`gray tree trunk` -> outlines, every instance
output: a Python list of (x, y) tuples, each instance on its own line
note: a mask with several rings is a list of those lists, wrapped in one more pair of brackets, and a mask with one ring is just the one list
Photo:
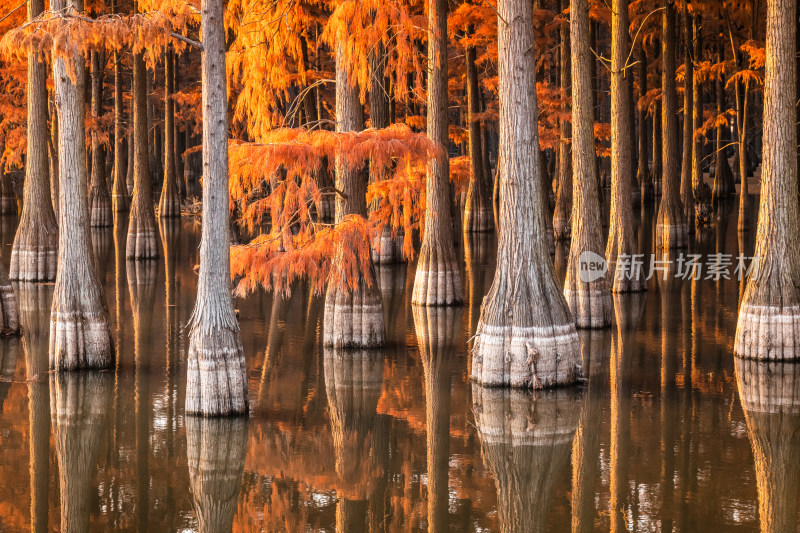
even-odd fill
[(775, 360), (797, 359), (800, 355), (800, 251), (798, 245), (798, 219), (796, 137), (794, 105), (795, 89), (794, 63), (795, 59), (795, 0), (769, 0), (767, 4), (766, 61), (764, 89), (763, 163), (762, 167), (760, 204), (754, 256), (757, 261), (757, 267), (748, 280), (740, 306), (734, 348), (735, 354), (748, 358)]
[(147, 75), (143, 52), (133, 53), (133, 72), (132, 76), (133, 94), (132, 103), (133, 113), (133, 178), (134, 182), (126, 248), (126, 258), (131, 259), (149, 259), (158, 257), (155, 216), (153, 204), (152, 179), (149, 155), (148, 122)]
[[(677, 115), (678, 111), (675, 75), (676, 36), (675, 25), (675, 9), (672, 0), (667, 0), (662, 16), (662, 126), (663, 130), (662, 157), (662, 196), (656, 220), (655, 241), (656, 248), (666, 250), (685, 247), (688, 240), (688, 229), (680, 197), (680, 177)], [(659, 149), (657, 142), (653, 150)]]
[[(626, 123), (631, 115), (631, 105), (629, 87), (629, 81), (633, 74), (630, 70), (625, 70), (629, 50), (628, 15), (628, 0), (615, 0), (612, 5), (611, 107), (611, 197), (609, 231), (605, 252), (613, 292), (633, 292), (645, 290), (644, 269), (636, 268), (631, 260), (632, 255), (636, 253), (636, 243), (633, 230), (633, 166), (632, 162), (633, 146), (631, 138), (626, 129), (633, 129), (631, 124)], [(620, 261), (620, 256), (627, 256), (626, 260)]]
[[(555, 193), (556, 197), (553, 220), (554, 241), (564, 241), (569, 239), (571, 235), (572, 194), (573, 190), (572, 182), (573, 176), (570, 136), (571, 138), (571, 123), (563, 119), (560, 123), (560, 137), (557, 152), (557, 185)], [(560, 45), (559, 49), (560, 71), (560, 87), (566, 96), (571, 95), (571, 75), (570, 28), (566, 25), (562, 25), (560, 31)], [(562, 13), (569, 5), (569, 0), (561, 0), (561, 7)]]
[[(46, 82), (47, 78), (45, 56), (31, 51), (28, 58), (27, 127), (27, 138), (26, 173), (23, 194), (23, 208), (12, 249), (9, 275), (11, 279), (25, 281), (49, 281), (55, 280), (58, 238), (58, 230), (50, 196), (50, 183), (48, 159), (47, 94)], [(36, 18), (44, 9), (44, 0), (28, 0), (28, 20)]]
[[(107, 227), (112, 225), (111, 199), (107, 185), (105, 163), (105, 149), (100, 142), (97, 132), (93, 132), (91, 139), (91, 184), (89, 194), (90, 227)], [(97, 120), (102, 116), (103, 95), (103, 72), (105, 60), (101, 52), (93, 51), (91, 55), (91, 102), (92, 116)]]
[(171, 217), (180, 217), (181, 213), (180, 199), (175, 164), (175, 151), (174, 144), (175, 140), (174, 129), (174, 104), (173, 95), (175, 91), (174, 83), (175, 55), (170, 46), (166, 51), (164, 60), (165, 68), (165, 94), (164, 105), (165, 109), (164, 132), (164, 175), (158, 213), (160, 218)]
[[(89, 368), (108, 368), (113, 364), (114, 358), (108, 313), (103, 288), (98, 279), (94, 266), (90, 238), (86, 152), (84, 128), (85, 71), (82, 67), (84, 58), (77, 53), (61, 58), (54, 49), (54, 82), (58, 115), (59, 205), (59, 239), (58, 262), (51, 316), (50, 335), (50, 369), (73, 370)], [(71, 0), (67, 6), (60, 0), (51, 9), (73, 9), (79, 12), (84, 8), (80, 0)]]
[(596, 173), (596, 156), (594, 138), (594, 115), (592, 103), (592, 96), (590, 32), (588, 0), (570, 0), (570, 28), (572, 79), (572, 150), (573, 190), (571, 242), (567, 265), (564, 294), (578, 328), (600, 328), (610, 326), (612, 319), (611, 282), (608, 270), (595, 280), (581, 275), (582, 266), (586, 261), (586, 256), (593, 253), (596, 258), (602, 258), (604, 253), (602, 231), (602, 223)]
[[(651, 202), (654, 198), (654, 190), (652, 177), (649, 167), (649, 163), (648, 142), (650, 138), (647, 128), (647, 109), (642, 107), (638, 112), (638, 127), (639, 131), (638, 144), (638, 154), (637, 179), (640, 190), (641, 203)], [(639, 99), (644, 98), (647, 92), (647, 58), (643, 45), (639, 49), (638, 59), (639, 69), (638, 77), (639, 81)]]
[[(113, 56), (114, 64), (114, 156), (112, 191), (111, 195), (112, 211), (115, 213), (128, 211), (130, 204), (130, 199), (126, 183), (126, 173), (123, 173), (123, 160), (125, 163), (126, 170), (133, 165), (132, 158), (128, 158), (127, 144), (122, 141), (125, 136), (126, 126), (124, 116), (124, 105), (123, 98), (121, 52), (115, 51)], [(117, 0), (113, 0), (115, 13), (117, 10)]]
[[(468, 147), (471, 164), (471, 175), (466, 196), (463, 219), (463, 231), (468, 232), (482, 232), (493, 231), (493, 219), (489, 181), (488, 177), (484, 172), (483, 152), (481, 144), (481, 125), (477, 116), (480, 111), (480, 93), (476, 63), (476, 50), (473, 46), (466, 49), (466, 86)], [(471, 26), (467, 32), (472, 33)]]
[(694, 142), (693, 118), (694, 112), (693, 88), (694, 80), (692, 54), (692, 31), (691, 16), (687, 5), (683, 5), (682, 10), (682, 33), (684, 37), (683, 55), (684, 59), (684, 78), (682, 160), (680, 190), (681, 202), (683, 207), (684, 217), (687, 223), (687, 232), (692, 233), (695, 226), (693, 222), (694, 214), (694, 202), (692, 182), (692, 149)]
[(202, 57), (203, 163), (203, 217), (197, 299), (190, 322), (186, 404), (186, 414), (209, 416), (232, 415), (246, 413), (249, 407), (246, 367), (237, 319), (232, 304), (230, 289), (230, 249), (228, 199), (227, 85), (226, 81), (225, 40), (222, 0), (201, 0), (201, 26), (204, 50)]
[[(381, 347), (385, 340), (385, 329), (381, 297), (375, 278), (371, 258), (369, 272), (366, 278), (358, 278), (355, 289), (347, 287), (344, 281), (331, 279), (326, 292), (323, 341), (326, 346), (345, 347)], [(362, 170), (349, 168), (343, 156), (337, 153), (335, 165), (335, 186), (343, 195), (336, 196), (335, 211), (335, 222), (340, 223), (349, 215), (367, 216), (366, 195), (367, 176)], [(349, 79), (343, 47), (339, 46), (336, 53), (336, 128), (338, 132), (359, 131), (364, 127), (363, 111), (359, 97), (359, 89), (357, 83)], [(333, 276), (339, 276), (335, 266), (341, 264), (345, 250), (340, 249), (335, 251)]]
[(430, 0), (428, 12), (427, 135), (443, 150), (442, 154), (429, 160), (427, 170), (425, 223), (424, 234), (417, 265), (411, 303), (418, 305), (459, 305), (463, 299), (463, 288), (453, 240), (452, 201), (449, 182), (449, 166), (448, 103), (447, 18), (448, 0)]
[(564, 296), (557, 286), (553, 265), (548, 253), (540, 189), (542, 181), (540, 176), (532, 5), (525, 0), (502, 0), (499, 6), (499, 96), (502, 103), (500, 118), (500, 151), (498, 165), (499, 212), (497, 266), (492, 285), (483, 302), (472, 351), (471, 378), (482, 384), (540, 388), (576, 382), (581, 376), (577, 333)]

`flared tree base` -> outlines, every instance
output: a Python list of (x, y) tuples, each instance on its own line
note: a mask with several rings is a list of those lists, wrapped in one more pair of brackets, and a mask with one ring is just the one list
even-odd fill
[(613, 314), (613, 305), (610, 290), (607, 283), (602, 283), (602, 288), (593, 284), (588, 284), (578, 281), (575, 287), (565, 287), (564, 294), (571, 312), (575, 320), (576, 328), (596, 329), (608, 327), (612, 324)]
[(154, 220), (146, 219), (139, 217), (131, 216), (129, 223), (126, 245), (126, 259), (150, 259), (157, 258), (159, 254), (157, 244), (157, 230)]
[(472, 364), (471, 377), (475, 382), (489, 386), (507, 386), (539, 389), (572, 384), (582, 379), (584, 373), (580, 364), (580, 347), (577, 332), (572, 323), (546, 327), (525, 327), (525, 328), (483, 324), (479, 326), (472, 352)]
[(553, 237), (556, 242), (563, 242), (568, 241), (571, 237), (571, 224), (569, 216), (564, 214), (560, 214), (556, 212), (553, 217)]
[[(68, 371), (84, 369), (103, 369), (112, 367), (114, 363), (114, 354), (109, 322), (105, 311), (89, 312), (82, 309), (69, 309), (56, 307), (51, 313), (50, 336), (50, 346), (49, 350), (51, 370)], [(96, 306), (101, 307), (99, 301)]]
[(395, 237), (392, 236), (392, 230), (385, 226), (379, 237), (376, 237), (371, 244), (371, 257), (374, 264), (390, 264), (403, 262), (402, 249), (404, 243), (405, 235), (402, 229), (399, 229)]
[(370, 348), (383, 346), (385, 342), (385, 325), (381, 295), (376, 282), (367, 288), (363, 283), (356, 290), (341, 289), (330, 286), (326, 294), (323, 336), (324, 345), (340, 348)]
[(7, 278), (0, 283), (0, 336), (14, 336), (20, 334), (19, 311), (18, 303), (12, 287)]
[(471, 210), (466, 208), (463, 215), (463, 231), (467, 233), (471, 233), (490, 232), (494, 230), (494, 221), (493, 212), (490, 206), (487, 206), (482, 208)]
[(90, 223), (90, 227), (110, 227), (113, 223), (111, 200), (109, 193), (105, 189), (98, 187), (93, 187), (90, 192), (89, 199)]
[(672, 216), (666, 215), (660, 211), (658, 215), (655, 230), (655, 245), (657, 249), (664, 250), (683, 248), (688, 245), (688, 224), (682, 219), (682, 215), (679, 209), (676, 209)]
[(112, 212), (113, 213), (127, 212), (130, 208), (130, 197), (126, 194), (112, 194), (111, 198)]
[(463, 300), (463, 292), (461, 276), (455, 259), (449, 260), (437, 257), (435, 250), (433, 246), (434, 253), (428, 253), (426, 257), (420, 256), (416, 271), (412, 297), (412, 305), (444, 306), (460, 304)]
[(177, 194), (162, 194), (159, 204), (158, 212), (157, 214), (159, 218), (172, 218), (181, 216), (181, 209), (180, 200)]
[(56, 278), (58, 235), (56, 230), (48, 234), (38, 231), (20, 228), (18, 232), (12, 249), (9, 276), (13, 280), (34, 282), (47, 281), (52, 281)]
[(225, 416), (245, 414), (249, 408), (249, 400), (247, 384), (247, 371), (239, 331), (221, 327), (213, 328), (204, 328), (202, 324), (194, 324), (190, 332), (189, 341), (186, 397), (186, 415), (211, 416)]
[(800, 306), (758, 305), (743, 303), (739, 311), (734, 348), (734, 354), (742, 358), (775, 361), (785, 361), (800, 360)]

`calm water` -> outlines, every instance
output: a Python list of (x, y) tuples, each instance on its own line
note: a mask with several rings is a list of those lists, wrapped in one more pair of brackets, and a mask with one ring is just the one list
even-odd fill
[[(740, 284), (736, 280), (650, 281), (647, 294), (616, 298), (616, 313), (626, 327), (580, 333), (589, 386), (534, 394), (473, 387), (468, 380), (467, 342), (478, 318), (478, 305), (492, 278), (495, 245), (492, 237), (469, 242), (465, 272), (467, 303), (462, 309), (418, 311), (409, 306), (414, 269), (402, 266), (378, 268), (391, 345), (379, 352), (344, 353), (321, 349), (321, 299), (297, 285), (288, 299), (262, 292), (237, 301), (249, 373), (253, 411), (248, 419), (202, 421), (183, 417), (187, 341), (181, 329), (193, 308), (200, 224), (188, 219), (161, 227), (164, 253), (159, 261), (131, 263), (124, 261), (124, 229), (92, 232), (117, 344), (119, 365), (115, 372), (57, 377), (46, 374), (50, 286), (16, 286), (27, 335), (0, 344), (0, 531), (46, 530), (233, 531), (755, 531), (760, 529), (760, 501), (766, 530), (796, 529), (800, 416), (792, 406), (800, 403), (800, 387), (785, 386), (776, 396), (758, 380), (755, 407), (743, 410), (732, 351)], [(739, 254), (734, 208), (711, 230), (694, 237), (690, 252)], [(641, 250), (650, 250), (653, 213), (636, 220)], [(3, 243), (11, 243), (16, 222), (4, 219), (0, 225)], [(793, 370), (770, 373), (793, 385)], [(771, 404), (790, 406), (772, 415)], [(564, 249), (555, 258), (563, 272)], [(7, 265), (10, 244), (1, 253)]]

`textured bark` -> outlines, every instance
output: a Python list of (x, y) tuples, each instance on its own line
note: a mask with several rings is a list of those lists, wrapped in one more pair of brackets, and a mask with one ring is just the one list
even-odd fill
[(693, 88), (694, 80), (692, 54), (692, 28), (688, 5), (683, 5), (682, 10), (682, 33), (684, 37), (683, 55), (684, 59), (684, 75), (682, 161), (681, 171), (680, 194), (684, 217), (687, 223), (687, 232), (692, 233), (695, 226), (692, 222), (694, 215), (694, 204), (692, 180), (693, 126), (694, 103), (693, 96)]
[[(466, 80), (468, 151), (471, 163), (471, 175), (467, 191), (463, 217), (463, 231), (468, 232), (484, 232), (493, 230), (493, 219), (490, 188), (488, 176), (484, 172), (483, 152), (481, 144), (481, 129), (480, 120), (476, 117), (480, 111), (480, 99), (477, 68), (476, 63), (476, 51), (473, 46), (466, 49)], [(471, 26), (466, 32), (472, 33)]]
[[(557, 177), (556, 199), (553, 217), (553, 228), (555, 241), (563, 241), (569, 239), (571, 235), (572, 194), (573, 190), (572, 182), (573, 176), (571, 146), (569, 140), (571, 136), (571, 123), (563, 119), (560, 124), (560, 137), (558, 146)], [(560, 31), (561, 44), (559, 49), (560, 71), (560, 88), (567, 96), (571, 95), (572, 86), (571, 79), (570, 28), (566, 25), (562, 25)], [(561, 0), (562, 13), (569, 5), (569, 0)]]
[(572, 148), (573, 192), (571, 242), (567, 265), (564, 294), (578, 328), (601, 328), (610, 325), (612, 318), (611, 283), (608, 271), (595, 280), (582, 279), (580, 272), (588, 254), (594, 254), (598, 257), (603, 257), (602, 221), (598, 196), (594, 139), (594, 115), (592, 105), (592, 91), (590, 65), (592, 58), (589, 43), (590, 26), (588, 12), (588, 0), (570, 0), (570, 38), (572, 49)]
[[(712, 193), (714, 200), (721, 200), (726, 199), (735, 193), (735, 186), (732, 172), (728, 161), (727, 154), (726, 141), (724, 135), (725, 127), (721, 125), (716, 128), (716, 138), (715, 147), (716, 151), (715, 174)], [(720, 77), (716, 82), (717, 116), (721, 115), (726, 109), (725, 98), (725, 90), (723, 81)], [(718, 52), (717, 57), (717, 62), (721, 62), (723, 58)]]
[(134, 182), (126, 247), (126, 258), (131, 259), (148, 259), (158, 257), (157, 240), (157, 230), (153, 205), (152, 178), (149, 158), (147, 92), (147, 76), (143, 52), (133, 53), (133, 72), (132, 76), (133, 94), (132, 106), (133, 110), (133, 178)]
[(760, 530), (765, 533), (776, 533), (797, 530), (798, 497), (800, 493), (800, 446), (800, 401), (800, 368), (795, 364), (776, 362), (761, 362), (736, 359), (736, 373), (739, 392), (747, 426), (747, 431), (753, 453), (759, 508)]
[(207, 418), (186, 417), (187, 458), (192, 499), (199, 533), (213, 533), (231, 531), (236, 513), (247, 449), (248, 433), (248, 421), (245, 417), (225, 418)]
[(449, 462), (451, 375), (461, 315), (461, 310), (452, 308), (438, 308), (414, 306), (413, 311), (415, 330), (424, 372), (425, 386), (427, 456), (427, 474), (428, 532), (448, 531), (449, 519)]
[[(663, 129), (662, 160), (662, 197), (657, 216), (655, 234), (655, 245), (657, 249), (667, 250), (686, 246), (688, 239), (688, 229), (680, 197), (680, 176), (678, 142), (677, 113), (678, 112), (675, 82), (675, 49), (676, 40), (674, 4), (668, 0), (662, 13), (662, 123)], [(657, 151), (658, 142), (653, 148)]]
[[(105, 149), (100, 142), (97, 131), (91, 133), (91, 183), (89, 194), (90, 227), (107, 227), (112, 225), (111, 199), (107, 184), (105, 162), (106, 154)], [(103, 70), (105, 61), (100, 52), (91, 51), (91, 112), (96, 121), (102, 115), (103, 95)]]
[(463, 301), (463, 287), (454, 245), (452, 213), (452, 198), (449, 181), (449, 168), (448, 103), (447, 18), (448, 0), (430, 0), (428, 11), (427, 132), (429, 138), (440, 146), (442, 153), (430, 159), (427, 166), (425, 228), (417, 265), (411, 303), (418, 305), (456, 305)]
[[(48, 160), (48, 152), (46, 66), (44, 55), (31, 52), (28, 58), (27, 125), (27, 148), (22, 212), (12, 248), (9, 276), (12, 280), (33, 281), (50, 281), (55, 279), (58, 237), (58, 231), (50, 197), (50, 183)], [(44, 10), (44, 0), (29, 0), (28, 5), (28, 20), (35, 18)]]
[(337, 478), (336, 490), (337, 504), (336, 515), (337, 531), (356, 531), (362, 529), (367, 520), (368, 500), (375, 488), (380, 473), (369, 467), (370, 463), (372, 436), (378, 416), (376, 411), (381, 392), (383, 380), (384, 356), (379, 350), (342, 350), (335, 348), (325, 348), (323, 357), (325, 384), (334, 449)]
[(794, 32), (795, 2), (791, 0), (770, 0), (767, 4), (766, 61), (764, 85), (764, 130), (760, 204), (754, 256), (758, 259), (757, 267), (748, 280), (739, 311), (734, 352), (742, 357), (775, 360), (797, 359), (800, 355), (800, 251), (798, 247), (798, 222), (796, 135), (794, 107), (795, 84), (794, 67), (796, 37)]
[[(59, 136), (58, 152), (59, 166), (59, 236), (58, 263), (51, 314), (50, 337), (50, 369), (73, 370), (89, 368), (107, 368), (113, 365), (114, 359), (109, 321), (103, 290), (94, 268), (90, 237), (84, 118), (85, 70), (74, 66), (84, 64), (81, 54), (73, 54), (68, 57), (59, 57), (53, 61)], [(83, 5), (79, 0), (71, 0), (67, 6), (60, 0), (53, 9), (71, 8), (81, 12)]]
[(499, 187), (499, 213), (497, 266), (491, 288), (483, 301), (472, 352), (471, 378), (483, 384), (540, 388), (576, 382), (582, 373), (579, 361), (577, 333), (564, 296), (557, 286), (552, 262), (549, 257), (542, 210), (538, 136), (532, 5), (524, 0), (503, 0), (499, 7), (499, 40), (500, 150), (498, 171)]
[(473, 386), (472, 391), (474, 417), (481, 445), (481, 453), (484, 463), (494, 476), (497, 493), (497, 511), (501, 532), (523, 532), (531, 533), (548, 531), (546, 520), (557, 482), (569, 463), (570, 451), (578, 423), (581, 395), (575, 390), (557, 390), (540, 393)]
[[(389, 81), (385, 75), (386, 57), (382, 45), (378, 45), (369, 58), (371, 71), (369, 97), (369, 106), (371, 126), (377, 129), (387, 128), (390, 124)], [(380, 234), (374, 236), (371, 245), (372, 262), (376, 264), (402, 262), (402, 249), (404, 238), (404, 231), (400, 228), (396, 230), (386, 225)], [(380, 168), (375, 160), (371, 158), (369, 166), (369, 180), (371, 184), (383, 178), (388, 169)], [(376, 208), (379, 202), (375, 201), (369, 206), (370, 212)], [(327, 205), (323, 206), (323, 210), (328, 209)]]
[(197, 298), (190, 322), (186, 404), (186, 414), (209, 416), (229, 415), (247, 413), (249, 406), (246, 368), (238, 323), (233, 307), (230, 290), (230, 264), (228, 194), (227, 90), (222, 0), (203, 0), (201, 4), (201, 25), (204, 49), (202, 58), (203, 164), (203, 216)]
[[(633, 207), (632, 203), (633, 167), (632, 160), (633, 146), (630, 136), (626, 130), (633, 125), (627, 123), (631, 114), (629, 83), (632, 73), (629, 69), (624, 70), (629, 48), (628, 19), (628, 0), (616, 0), (612, 6), (611, 96), (611, 194), (609, 232), (606, 244), (605, 255), (608, 265), (608, 273), (613, 292), (632, 292), (645, 290), (644, 271), (634, 267), (630, 258), (635, 252), (636, 243), (633, 231)], [(619, 262), (619, 256), (628, 256), (628, 261)]]
[[(355, 290), (333, 280), (329, 283), (326, 293), (323, 341), (326, 346), (347, 347), (376, 347), (384, 345), (385, 331), (381, 298), (375, 279), (374, 269), (371, 265), (367, 279), (357, 279)], [(360, 103), (358, 86), (349, 79), (343, 49), (339, 45), (336, 55), (336, 131), (358, 131), (364, 128), (363, 110)], [(367, 216), (366, 195), (366, 177), (361, 170), (348, 168), (342, 154), (336, 154), (336, 189), (344, 194), (336, 196), (335, 219), (338, 224), (348, 215)], [(335, 250), (334, 261), (340, 262), (344, 250)]]
[(25, 324), (25, 335), (22, 339), (22, 347), (24, 352), (28, 395), (30, 478), (30, 499), (31, 531), (37, 533), (48, 531), (47, 526), (49, 481), (50, 411), (49, 390), (46, 376), (48, 369), (47, 343), (49, 332), (49, 305), (52, 299), (52, 284), (19, 283), (18, 288), (21, 321)]
[[(644, 203), (651, 202), (654, 198), (654, 190), (652, 177), (648, 165), (649, 158), (648, 149), (648, 142), (650, 138), (647, 128), (647, 110), (643, 107), (639, 107), (638, 118), (639, 133), (638, 142), (638, 155), (637, 180), (639, 185), (641, 202)], [(643, 47), (640, 47), (638, 60), (639, 66), (639, 71), (638, 75), (639, 83), (639, 99), (643, 98), (647, 92), (647, 58)]]
[[(696, 226), (700, 227), (709, 223), (711, 211), (711, 190), (703, 180), (703, 147), (706, 141), (693, 136), (692, 153), (692, 183), (694, 206), (694, 222)], [(703, 93), (700, 76), (694, 76), (692, 85), (693, 99), (692, 128), (695, 133), (702, 127), (704, 119), (703, 114)], [(701, 33), (700, 16), (694, 15), (692, 24), (694, 53), (694, 60), (698, 65), (702, 58)]]
[(51, 98), (48, 100), (50, 120), (48, 151), (50, 166), (50, 198), (57, 226), (59, 220), (59, 167), (58, 148), (59, 144), (58, 121), (58, 116), (56, 102), (55, 89), (53, 89)]
[[(749, 199), (748, 182), (747, 131), (747, 125), (749, 121), (749, 82), (737, 81), (735, 88), (735, 93), (737, 117), (736, 121), (737, 131), (737, 147), (738, 165), (740, 180), (739, 205), (737, 231), (741, 233), (748, 230)], [(743, 58), (732, 45), (735, 64), (744, 67)], [(752, 39), (752, 24), (749, 35)]]
[(174, 106), (173, 95), (175, 91), (174, 82), (175, 56), (174, 52), (170, 46), (165, 53), (165, 96), (164, 105), (165, 109), (164, 130), (164, 175), (158, 213), (160, 218), (171, 217), (181, 217), (180, 201), (175, 164)]
[(125, 136), (126, 125), (124, 121), (124, 108), (122, 84), (122, 73), (121, 56), (120, 52), (114, 52), (114, 142), (115, 140), (112, 192), (111, 196), (113, 213), (126, 212), (130, 206), (130, 199), (125, 181), (127, 176), (123, 171), (123, 166), (129, 167), (134, 163), (127, 156), (127, 147), (123, 140)]
[[(135, 151), (135, 138), (133, 125), (134, 123), (134, 107), (133, 102), (131, 102), (129, 114), (129, 125), (130, 125), (127, 137), (127, 160), (128, 162), (126, 170), (126, 188), (129, 198), (129, 209), (130, 207), (130, 201), (134, 186)], [(133, 92), (133, 78), (132, 81), (132, 88), (131, 92)]]
[(89, 531), (89, 520), (92, 503), (93, 481), (97, 466), (97, 454), (106, 423), (106, 414), (113, 387), (113, 374), (103, 372), (55, 373), (50, 375), (50, 404), (55, 448), (59, 466), (60, 516), (60, 530), (65, 533), (81, 533)]

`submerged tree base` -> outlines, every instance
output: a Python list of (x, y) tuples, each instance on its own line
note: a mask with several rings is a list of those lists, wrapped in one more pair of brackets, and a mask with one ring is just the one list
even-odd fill
[(130, 221), (126, 244), (126, 259), (149, 259), (158, 257), (157, 238), (157, 233), (154, 221), (150, 220), (143, 222), (141, 218), (132, 216)]
[(89, 197), (90, 223), (90, 227), (110, 227), (113, 223), (110, 195), (106, 189), (102, 187), (92, 187)]
[(371, 248), (371, 257), (374, 264), (389, 264), (403, 262), (402, 249), (404, 243), (405, 235), (402, 228), (397, 230), (397, 234), (393, 237), (391, 228), (384, 227), (380, 235), (373, 240)]
[(371, 286), (367, 287), (363, 282), (354, 290), (340, 289), (330, 285), (326, 293), (323, 336), (324, 345), (340, 348), (349, 347), (371, 348), (383, 346), (385, 342), (385, 329), (383, 309), (381, 295), (374, 278)]
[(547, 327), (516, 327), (483, 325), (476, 335), (472, 358), (472, 379), (478, 383), (489, 386), (507, 386), (539, 389), (572, 384), (583, 378), (583, 372), (580, 362), (580, 347), (576, 327), (571, 323)]
[(613, 308), (610, 290), (606, 281), (597, 286), (593, 283), (587, 284), (580, 281), (576, 281), (575, 287), (564, 288), (564, 294), (576, 323), (576, 328), (586, 328), (591, 329), (609, 327), (612, 322)]
[(101, 310), (94, 312), (88, 312), (82, 309), (78, 310), (54, 309), (51, 314), (50, 335), (50, 370), (68, 371), (82, 369), (103, 369), (111, 367), (114, 362), (114, 355), (109, 322), (105, 310), (98, 304)]
[(38, 231), (26, 231), (18, 233), (12, 250), (9, 277), (14, 280), (34, 282), (41, 281), (51, 281), (55, 279), (57, 268), (57, 245), (58, 236), (57, 231), (49, 234)]
[(249, 408), (249, 399), (247, 385), (247, 372), (239, 332), (226, 327), (206, 328), (197, 324), (192, 327), (189, 337), (186, 401), (186, 415), (227, 416), (247, 413)]
[(779, 361), (800, 360), (800, 305), (785, 306), (775, 305), (757, 305), (745, 303), (740, 307), (734, 347), (734, 353), (741, 358)]
[(411, 304), (418, 305), (443, 306), (460, 304), (463, 300), (463, 294), (460, 271), (454, 258), (450, 260), (438, 258), (434, 254), (426, 258), (420, 257), (416, 271)]

